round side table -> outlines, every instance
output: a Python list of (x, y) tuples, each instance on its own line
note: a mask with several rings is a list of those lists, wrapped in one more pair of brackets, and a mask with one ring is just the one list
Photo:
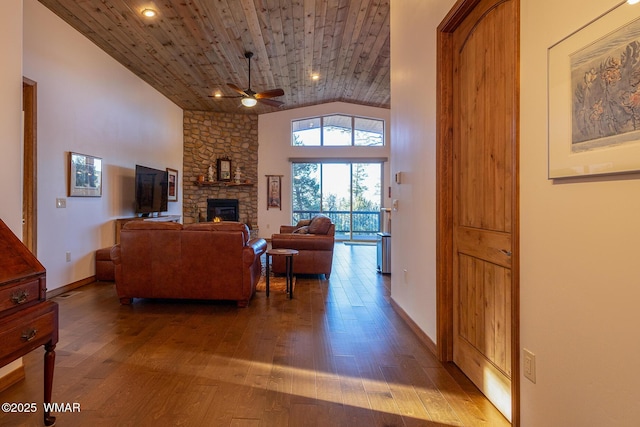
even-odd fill
[(291, 300), (293, 297), (293, 285), (292, 281), (293, 277), (293, 257), (299, 253), (297, 250), (289, 249), (270, 249), (266, 251), (266, 296), (269, 297), (270, 275), (270, 262), (269, 257), (273, 258), (275, 256), (285, 256), (286, 287), (286, 290)]

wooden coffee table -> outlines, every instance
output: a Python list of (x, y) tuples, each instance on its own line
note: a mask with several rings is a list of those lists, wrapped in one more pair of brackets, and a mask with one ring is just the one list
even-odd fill
[(269, 257), (280, 256), (285, 256), (286, 287), (286, 290), (291, 300), (293, 297), (293, 285), (292, 281), (293, 277), (293, 257), (299, 253), (297, 250), (289, 249), (270, 249), (266, 251), (266, 296), (269, 297), (270, 277), (270, 264)]

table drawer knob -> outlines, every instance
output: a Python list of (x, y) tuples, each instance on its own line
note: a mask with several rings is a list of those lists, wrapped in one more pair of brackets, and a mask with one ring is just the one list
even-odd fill
[(16, 292), (11, 295), (11, 300), (14, 304), (18, 305), (23, 303), (26, 302), (29, 296), (29, 292), (26, 290), (22, 290), (17, 292)]
[(33, 328), (34, 329), (30, 329), (27, 331), (23, 332), (21, 337), (22, 341), (27, 342), (31, 341), (32, 340), (36, 337), (37, 333), (37, 329)]

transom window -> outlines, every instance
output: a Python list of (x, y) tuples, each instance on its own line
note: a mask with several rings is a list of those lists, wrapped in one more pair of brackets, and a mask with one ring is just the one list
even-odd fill
[(329, 115), (292, 121), (292, 145), (297, 146), (384, 146), (384, 124), (383, 120), (344, 115)]

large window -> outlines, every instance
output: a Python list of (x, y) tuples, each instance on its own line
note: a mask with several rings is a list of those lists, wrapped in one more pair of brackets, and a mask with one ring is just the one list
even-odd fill
[(382, 163), (293, 163), (293, 184), (292, 188), (293, 212), (294, 223), (301, 219), (311, 218), (318, 213), (322, 213), (330, 217), (336, 226), (336, 238), (350, 240), (373, 240), (380, 227), (381, 188), (382, 176)]
[(292, 145), (301, 146), (384, 146), (384, 121), (382, 120), (343, 115), (330, 115), (292, 121)]

